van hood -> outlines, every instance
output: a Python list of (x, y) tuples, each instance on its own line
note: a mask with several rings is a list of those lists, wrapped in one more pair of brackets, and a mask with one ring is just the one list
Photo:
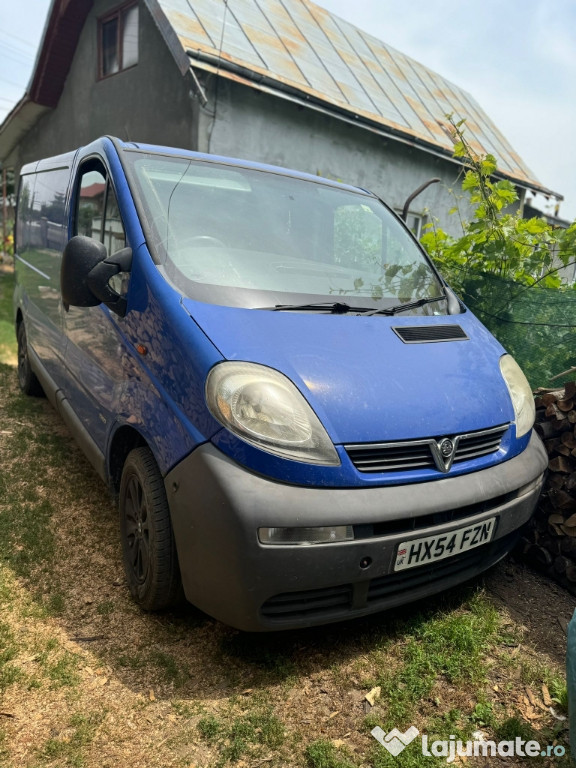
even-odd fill
[[(282, 372), (299, 388), (324, 425), (334, 443), (375, 442), (459, 434), (514, 421), (513, 407), (497, 362), (505, 350), (469, 310), (457, 316), (365, 316), (260, 310), (226, 307), (184, 299), (183, 305), (225, 359), (260, 363)], [(440, 325), (460, 326), (468, 338), (456, 341), (405, 343), (394, 330), (408, 326), (428, 329)]]

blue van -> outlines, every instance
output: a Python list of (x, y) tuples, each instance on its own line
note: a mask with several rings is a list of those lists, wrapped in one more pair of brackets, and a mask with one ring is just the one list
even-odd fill
[(99, 473), (118, 497), (124, 564), (131, 594), (145, 610), (169, 607), (181, 594), (209, 615), (243, 630), (273, 630), (321, 624), (377, 612), (442, 590), (488, 569), (509, 551), (535, 508), (548, 459), (533, 429), (534, 407), (530, 387), (515, 361), (455, 296), (405, 225), (371, 192), (294, 171), (181, 150), (103, 138), (77, 151), (26, 165), (21, 172), (17, 209), (15, 314), (19, 384), (26, 394), (46, 393)]

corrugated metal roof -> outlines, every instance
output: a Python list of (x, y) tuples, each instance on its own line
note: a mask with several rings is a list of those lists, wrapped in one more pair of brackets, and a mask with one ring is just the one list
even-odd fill
[[(466, 134), (476, 152), (494, 154), (502, 173), (528, 185), (541, 188), (540, 183), (485, 113), (468, 93), (417, 62), (369, 34), (307, 0), (220, 0), (147, 0), (147, 4), (161, 9), (183, 49), (210, 54), (240, 66), (349, 114), (354, 118), (377, 124), (441, 150), (451, 152), (452, 144), (445, 127), (448, 112), (467, 119)], [(215, 68), (199, 60), (193, 64), (213, 70)], [(222, 67), (221, 76), (233, 76)], [(183, 51), (174, 52), (179, 59)]]

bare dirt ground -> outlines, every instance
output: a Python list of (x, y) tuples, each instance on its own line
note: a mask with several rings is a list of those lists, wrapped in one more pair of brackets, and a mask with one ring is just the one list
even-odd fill
[[(122, 571), (115, 505), (46, 400), (21, 403), (14, 371), (4, 365), (0, 372), (0, 521), (19, 503), (28, 528), (14, 539), (10, 533), (2, 546), (16, 549), (10, 557), (1, 558), (0, 610), (0, 650), (12, 647), (16, 678), (5, 685), (0, 704), (0, 765), (4, 768), (71, 766), (90, 768), (206, 768), (219, 765), (336, 768), (370, 765), (371, 736), (363, 721), (370, 708), (364, 697), (380, 667), (392, 664), (405, 639), (386, 614), (340, 625), (272, 635), (247, 635), (225, 626), (189, 606), (159, 616), (142, 613), (130, 599)], [(535, 730), (555, 725), (553, 715), (529, 702), (521, 669), (530, 664), (562, 671), (565, 651), (565, 627), (575, 608), (574, 599), (553, 583), (510, 559), (493, 569), (482, 582), (490, 601), (499, 608), (519, 638), (498, 652), (509, 656), (506, 666), (494, 655), (482, 697), (519, 715)], [(422, 706), (422, 712), (472, 708), (481, 700), (479, 690), (461, 691), (440, 682)], [(422, 611), (455, 610), (470, 593), (467, 589), (396, 612), (409, 625)], [(304, 747), (316, 739), (346, 747), (342, 762), (311, 762)], [(256, 733), (246, 737), (249, 748), (233, 753), (235, 731), (250, 720)], [(209, 725), (199, 729), (200, 721), (229, 724), (225, 745), (209, 736)], [(282, 739), (268, 735), (275, 717), (289, 736)], [(502, 765), (520, 765), (521, 761), (501, 758)], [(34, 551), (34, 559), (26, 561), (26, 551)]]
[(487, 591), (493, 598), (495, 603), (505, 608), (512, 618), (527, 628), (531, 643), (538, 649), (560, 664), (564, 664), (566, 649), (566, 626), (576, 608), (576, 599), (565, 590), (547, 577), (529, 568), (518, 560), (510, 558), (493, 569), (487, 574), (484, 580)]

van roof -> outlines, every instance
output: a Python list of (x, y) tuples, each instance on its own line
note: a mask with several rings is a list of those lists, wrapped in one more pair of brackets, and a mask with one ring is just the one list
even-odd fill
[(357, 186), (347, 184), (338, 179), (330, 179), (322, 176), (275, 165), (265, 164), (249, 160), (193, 151), (188, 149), (130, 141), (124, 141), (115, 137), (106, 136), (100, 138), (81, 148), (67, 153), (35, 161), (24, 165), (21, 170), (21, 175), (67, 167), (71, 166), (77, 153), (84, 155), (97, 152), (105, 154), (106, 146), (113, 145), (119, 153), (135, 151), (171, 157), (181, 157), (199, 161), (257, 170), (320, 183), (374, 196), (372, 192)]
[(36, 172), (68, 167), (72, 165), (77, 150), (66, 153), (28, 163), (21, 168), (20, 174), (24, 175)]

